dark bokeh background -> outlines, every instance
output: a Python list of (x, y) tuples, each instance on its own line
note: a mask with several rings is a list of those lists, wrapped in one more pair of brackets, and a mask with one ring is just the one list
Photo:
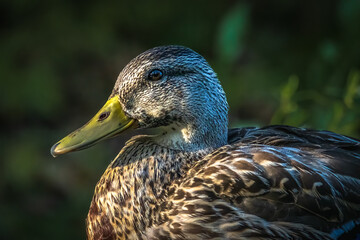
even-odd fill
[(85, 239), (85, 219), (96, 182), (129, 135), (101, 143), (88, 150), (53, 159), (48, 152), (52, 144), (87, 121), (105, 102), (112, 88), (118, 73), (131, 58), (151, 47), (167, 44), (178, 44), (188, 46), (203, 55), (210, 63), (218, 74), (227, 94), (231, 109), (230, 118), (232, 126), (242, 126), (274, 124), (284, 124), (330, 130), (355, 137), (360, 137), (360, 0), (334, 1), (177, 1), (72, 1), (68, 0), (38, 1), (14, 0), (0, 3), (1, 32), (0, 39), (0, 124), (0, 239)]

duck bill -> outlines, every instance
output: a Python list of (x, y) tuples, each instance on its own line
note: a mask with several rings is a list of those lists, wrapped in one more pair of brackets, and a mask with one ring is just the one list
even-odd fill
[(112, 137), (122, 132), (127, 129), (134, 124), (135, 120), (127, 117), (122, 109), (117, 97), (111, 97), (93, 118), (86, 124), (84, 126), (73, 132), (52, 146), (51, 150), (51, 154), (55, 157), (69, 152), (81, 150), (89, 147), (104, 139)]

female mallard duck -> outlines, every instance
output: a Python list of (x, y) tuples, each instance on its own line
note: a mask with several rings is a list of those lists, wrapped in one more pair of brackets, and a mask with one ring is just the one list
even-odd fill
[(188, 48), (177, 46), (165, 46), (151, 49), (134, 58), (120, 73), (112, 93), (103, 108), (84, 126), (55, 144), (51, 151), (54, 156), (85, 148), (130, 128), (160, 128), (159, 135), (133, 137), (110, 164), (97, 184), (87, 218), (87, 233), (89, 239), (306, 239), (329, 239), (336, 238), (360, 222), (360, 141), (330, 132), (309, 130), (285, 126), (273, 126), (262, 128), (245, 128), (228, 130), (228, 107), (225, 94), (214, 72), (203, 57)]

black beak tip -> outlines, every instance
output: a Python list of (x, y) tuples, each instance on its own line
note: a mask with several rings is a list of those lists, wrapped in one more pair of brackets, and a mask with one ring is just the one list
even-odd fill
[(58, 143), (54, 144), (51, 148), (50, 152), (51, 154), (54, 158), (58, 156), (58, 155), (55, 150), (56, 148), (60, 143), (59, 141)]

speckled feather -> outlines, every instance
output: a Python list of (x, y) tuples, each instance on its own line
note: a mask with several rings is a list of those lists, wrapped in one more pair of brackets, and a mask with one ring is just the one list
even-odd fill
[[(152, 49), (140, 55), (129, 63), (120, 74), (112, 95), (118, 95), (125, 112), (130, 117), (137, 120), (141, 128), (162, 127), (161, 134), (154, 136), (138, 136), (131, 138), (106, 170), (97, 185), (87, 219), (87, 231), (89, 239), (281, 239), (331, 239), (340, 236), (342, 224), (358, 222), (360, 217), (360, 144), (358, 140), (330, 132), (309, 130), (285, 126), (274, 126), (262, 128), (247, 128), (227, 130), (227, 105), (225, 95), (212, 69), (201, 56), (189, 49), (177, 46), (167, 46)], [(151, 82), (145, 78), (151, 69), (161, 69), (166, 77), (158, 82)]]

